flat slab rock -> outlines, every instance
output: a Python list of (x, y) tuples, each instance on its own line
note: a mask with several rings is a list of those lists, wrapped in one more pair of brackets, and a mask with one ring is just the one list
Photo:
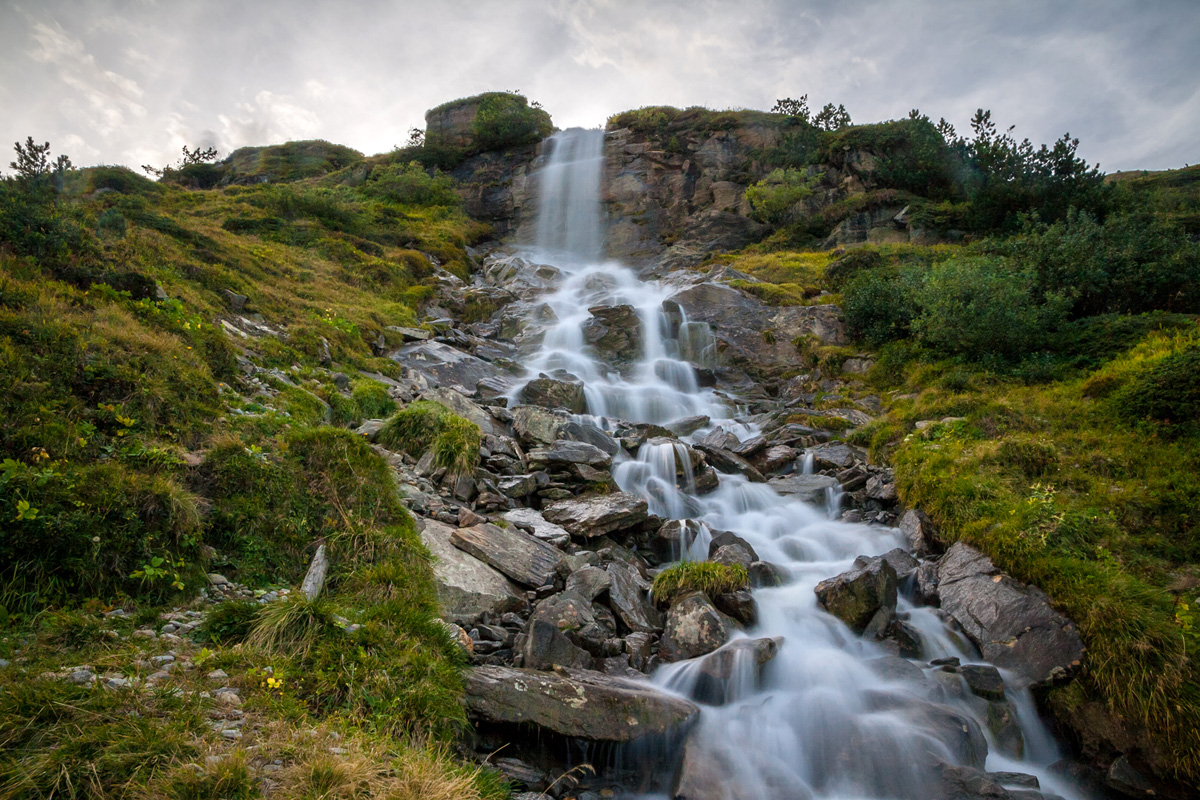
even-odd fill
[(453, 545), (485, 562), (518, 583), (534, 588), (553, 582), (556, 569), (563, 555), (558, 549), (515, 528), (504, 528), (488, 523), (483, 523), (472, 527), (457, 529), (449, 536)]
[(519, 609), (524, 605), (520, 588), (503, 574), (477, 558), (455, 547), (450, 540), (456, 529), (433, 520), (424, 520), (421, 538), (434, 557), (433, 571), (438, 600), (443, 616), (449, 619), (472, 619), (484, 611), (497, 614)]
[(838, 481), (834, 477), (817, 474), (793, 475), (768, 480), (768, 486), (781, 495), (794, 498), (807, 504), (822, 507), (826, 504), (827, 489), (839, 487)]
[(648, 506), (645, 500), (629, 493), (616, 492), (611, 494), (560, 501), (544, 508), (542, 514), (545, 520), (563, 527), (574, 536), (590, 538), (637, 525), (648, 518)]
[(1046, 595), (1036, 588), (1020, 583), (998, 569), (986, 555), (961, 541), (952, 546), (938, 564), (938, 588), (942, 609), (953, 617), (980, 649), (985, 659), (999, 667), (1013, 670), (1030, 685), (1047, 684), (1070, 677), (1081, 664), (1085, 650), (1074, 623), (1052, 608)]
[(529, 723), (565, 736), (605, 742), (628, 742), (648, 736), (669, 734), (690, 724), (698, 716), (699, 708), (689, 701), (665, 694), (647, 682), (615, 677), (589, 670), (560, 669), (550, 672), (499, 666), (484, 666), (472, 669), (466, 676), (466, 696), (468, 708), (473, 715), (493, 722)]

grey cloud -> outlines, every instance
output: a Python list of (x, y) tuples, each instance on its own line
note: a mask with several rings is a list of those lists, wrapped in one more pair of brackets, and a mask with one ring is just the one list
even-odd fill
[(317, 136), (375, 153), (404, 141), (408, 128), (422, 125), (424, 109), (446, 100), (492, 89), (518, 89), (543, 103), (560, 126), (601, 124), (610, 113), (650, 104), (769, 108), (778, 97), (809, 94), (812, 105), (843, 102), (858, 122), (897, 118), (915, 107), (963, 127), (976, 107), (992, 108), (997, 121), (1040, 143), (1069, 131), (1082, 139), (1081, 153), (1108, 169), (1173, 167), (1198, 160), (1195, 132), (1200, 127), (1200, 4), (1186, 0), (1148, 4), (1129, 0), (1008, 0), (1001, 2), (726, 0), (444, 0), (440, 2), (233, 2), (179, 3), (142, 0), (0, 0), (0, 143), (32, 135), (71, 153), (77, 162), (168, 163), (183, 145), (214, 144), (221, 149)]

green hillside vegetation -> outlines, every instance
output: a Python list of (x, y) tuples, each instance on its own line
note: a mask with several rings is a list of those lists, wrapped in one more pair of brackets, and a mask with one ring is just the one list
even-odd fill
[[(17, 663), (0, 671), (0, 790), (3, 797), (257, 797), (260, 783), (247, 768), (248, 752), (282, 759), (279, 781), (293, 797), (500, 797), (507, 791), (492, 773), (458, 765), (448, 749), (466, 727), (459, 675), (466, 658), (437, 619), (430, 561), (384, 460), (346, 426), (396, 411), (384, 385), (368, 376), (397, 374), (398, 367), (372, 346), (402, 342), (389, 326), (415, 326), (440, 269), (467, 276), (472, 262), (464, 247), (489, 234), (487, 226), (465, 217), (449, 179), (389, 156), (360, 172), (304, 179), (327, 171), (287, 156), (310, 151), (307, 144), (259, 149), (250, 160), (257, 173), (292, 182), (189, 191), (171, 178), (156, 183), (121, 167), (57, 168), (32, 140), (22, 147), (21, 171), (0, 183), (0, 377), (5, 386), (0, 427), (0, 657)], [(171, 690), (102, 689), (37, 677), (68, 663), (144, 677), (142, 641), (127, 634), (195, 594), (211, 570), (263, 588), (298, 584), (319, 542), (327, 546), (333, 568), (318, 601), (224, 602), (207, 622), (208, 648), (180, 652), (197, 666), (174, 677)], [(224, 668), (245, 702), (244, 737), (231, 752), (208, 721), (213, 705), (196, 693), (214, 688), (203, 675)], [(242, 314), (273, 335), (226, 334), (221, 324)], [(465, 431), (446, 436), (438, 456), (459, 464)], [(443, 410), (438, 422), (446, 430), (475, 429), (473, 425)], [(247, 383), (241, 365), (274, 370)], [(329, 757), (335, 738), (347, 757)], [(116, 608), (127, 616), (102, 618), (100, 612)], [(336, 370), (354, 376), (339, 388)]]

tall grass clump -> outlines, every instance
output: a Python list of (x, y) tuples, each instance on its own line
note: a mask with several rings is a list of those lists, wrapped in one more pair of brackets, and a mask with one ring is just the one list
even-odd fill
[(663, 570), (654, 580), (651, 593), (656, 603), (661, 606), (668, 606), (676, 599), (689, 592), (700, 591), (711, 597), (747, 588), (749, 584), (748, 571), (741, 565), (729, 565), (706, 561), (680, 563)]
[(430, 401), (416, 401), (393, 416), (379, 432), (377, 439), (382, 446), (419, 457), (432, 448), (435, 467), (456, 474), (464, 474), (471, 471), (478, 462), (481, 432), (476, 424), (454, 414), (441, 404)]

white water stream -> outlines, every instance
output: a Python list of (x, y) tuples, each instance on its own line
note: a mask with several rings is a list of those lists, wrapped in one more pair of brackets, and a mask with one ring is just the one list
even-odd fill
[[(715, 771), (729, 800), (931, 798), (929, 758), (956, 764), (961, 759), (945, 745), (945, 724), (962, 728), (944, 709), (976, 719), (989, 740), (988, 770), (1037, 774), (1044, 793), (1079, 799), (1083, 795), (1045, 769), (1061, 755), (1036, 713), (1030, 693), (1009, 683), (1008, 694), (1024, 736), (1024, 758), (1005, 757), (988, 728), (988, 703), (966, 691), (958, 677), (929, 666), (928, 660), (957, 655), (964, 663), (981, 662), (977, 652), (948, 629), (933, 609), (916, 607), (902, 597), (898, 611), (922, 634), (923, 661), (911, 661), (927, 675), (924, 683), (882, 679), (868, 662), (889, 654), (883, 645), (864, 640), (819, 607), (813, 589), (819, 581), (851, 569), (856, 556), (880, 554), (905, 544), (894, 529), (833, 521), (825, 511), (780, 496), (765, 485), (724, 474), (716, 491), (698, 496), (676, 482), (677, 452), (671, 445), (644, 445), (637, 454), (618, 456), (613, 475), (621, 489), (646, 497), (656, 515), (700, 520), (699, 532), (682, 557), (706, 558), (710, 530), (729, 530), (748, 541), (761, 559), (783, 567), (790, 579), (783, 587), (755, 590), (760, 622), (740, 637), (782, 636), (784, 644), (759, 678), (748, 658), (727, 686), (723, 705), (704, 703), (698, 660), (662, 666), (651, 677), (660, 687), (701, 701), (702, 715), (691, 737), (697, 763)], [(622, 264), (604, 260), (600, 192), (603, 169), (604, 131), (575, 129), (558, 133), (547, 142), (548, 162), (541, 172), (537, 246), (526, 255), (533, 261), (557, 266), (564, 276), (560, 287), (544, 298), (558, 316), (529, 367), (529, 378), (563, 369), (584, 382), (590, 419), (606, 426), (610, 420), (663, 423), (702, 413), (743, 440), (757, 433), (754, 427), (734, 420), (734, 411), (710, 389), (699, 389), (689, 362), (712, 356), (712, 336), (707, 327), (669, 318), (662, 308), (671, 291), (659, 284), (643, 282)], [(623, 375), (588, 352), (581, 329), (593, 306), (633, 305), (641, 322), (642, 358)], [(812, 471), (812, 458), (805, 458), (796, 471)]]

